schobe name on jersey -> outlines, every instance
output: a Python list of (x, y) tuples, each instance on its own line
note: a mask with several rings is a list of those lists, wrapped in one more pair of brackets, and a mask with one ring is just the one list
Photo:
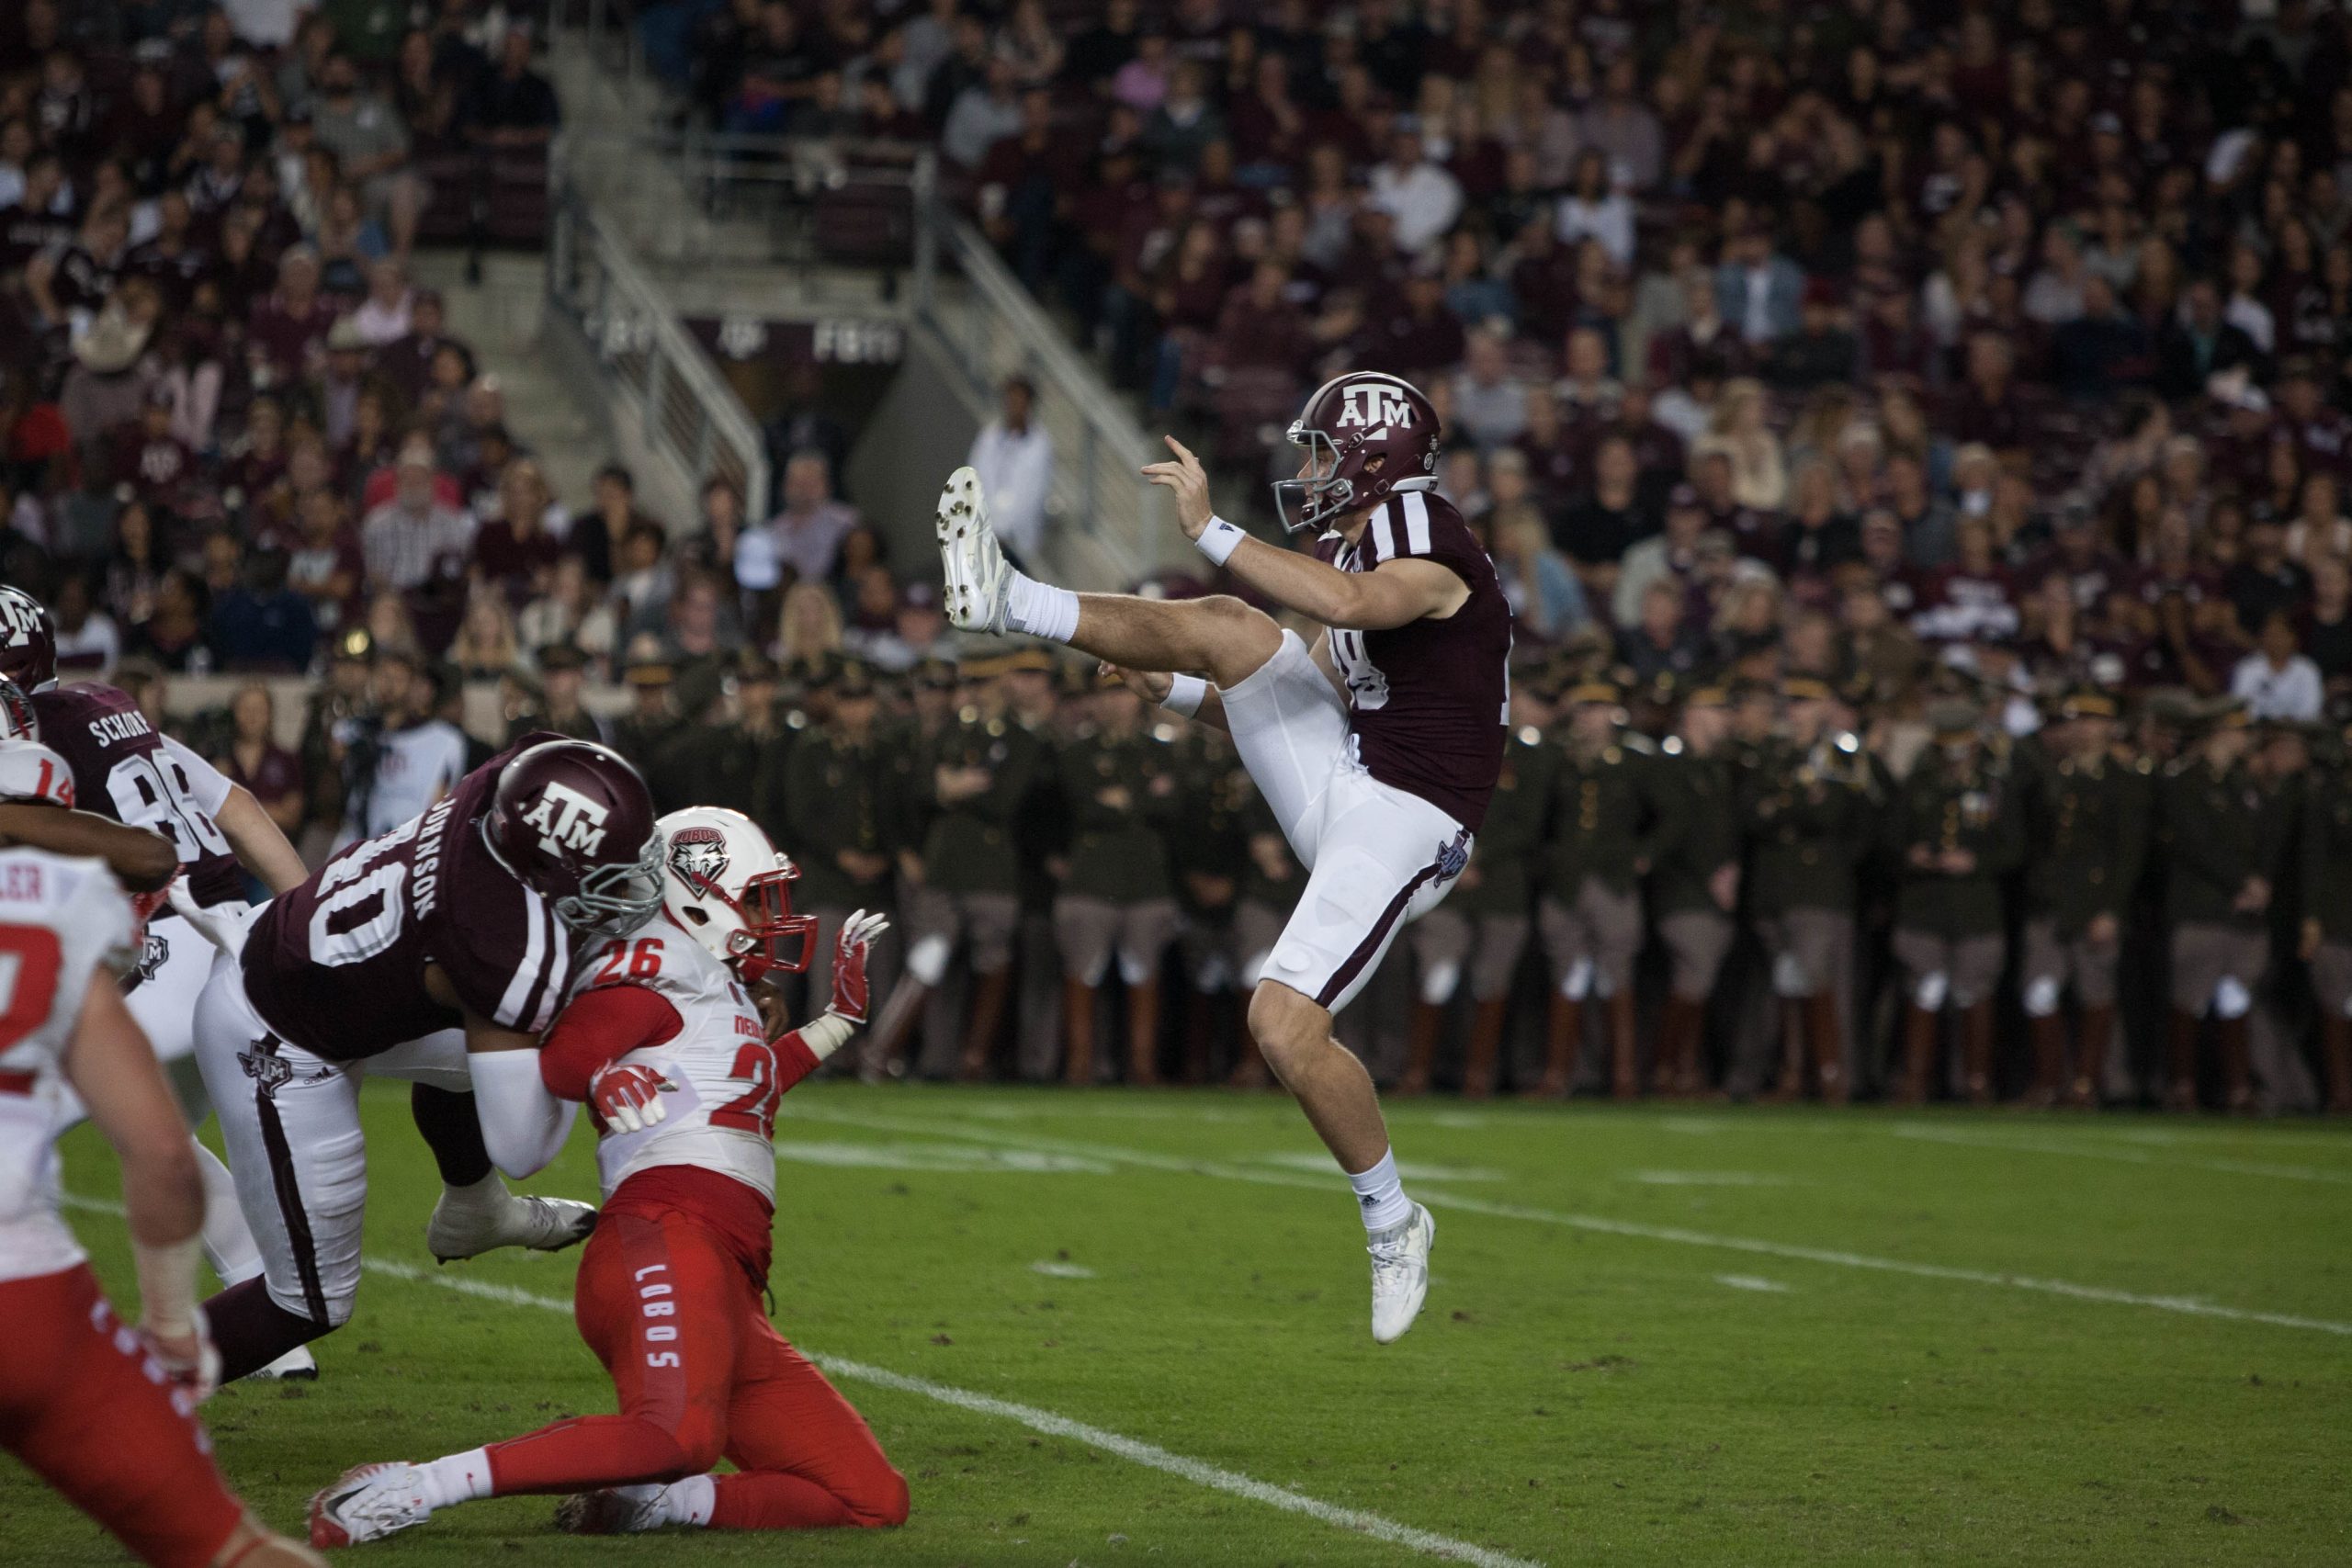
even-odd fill
[(135, 711), (104, 715), (91, 720), (87, 726), (88, 731), (102, 750), (118, 742), (152, 736), (153, 731), (142, 714)]

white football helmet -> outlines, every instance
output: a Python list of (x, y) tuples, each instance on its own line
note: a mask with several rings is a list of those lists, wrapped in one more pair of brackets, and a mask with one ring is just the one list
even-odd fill
[(805, 972), (812, 955), (819, 923), (814, 917), (793, 915), (788, 886), (800, 872), (752, 819), (731, 809), (696, 806), (662, 817), (655, 825), (664, 842), (663, 911), (708, 951), (734, 968), (747, 984), (754, 984), (772, 971)]

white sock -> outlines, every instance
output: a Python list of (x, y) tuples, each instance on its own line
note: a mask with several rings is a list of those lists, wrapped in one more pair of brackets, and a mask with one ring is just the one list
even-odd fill
[(442, 1202), (452, 1210), (494, 1213), (503, 1208), (512, 1197), (498, 1172), (494, 1170), (475, 1183), (462, 1186), (445, 1184)]
[(707, 1474), (687, 1477), (664, 1488), (661, 1505), (666, 1522), (700, 1528), (708, 1528), (715, 1510), (715, 1477)]
[(243, 1214), (230, 1171), (208, 1147), (192, 1140), (207, 1205), (200, 1235), (204, 1253), (223, 1287), (236, 1285), (263, 1272), (263, 1262), (258, 1247)]
[(427, 1505), (435, 1509), (492, 1495), (492, 1470), (485, 1448), (477, 1449), (447, 1456), (419, 1466), (424, 1475), (423, 1490)]
[(1076, 633), (1080, 615), (1079, 597), (1074, 592), (1045, 584), (1015, 570), (1007, 595), (1006, 624), (1009, 630), (1066, 644)]
[(1411, 1216), (1412, 1205), (1404, 1193), (1392, 1151), (1385, 1151), (1379, 1161), (1363, 1172), (1350, 1174), (1348, 1179), (1358, 1198), (1366, 1231), (1375, 1233), (1403, 1223)]

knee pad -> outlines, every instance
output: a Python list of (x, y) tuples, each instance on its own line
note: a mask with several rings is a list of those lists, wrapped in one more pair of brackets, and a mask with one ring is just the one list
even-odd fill
[(1423, 974), (1419, 990), (1420, 1001), (1430, 1006), (1441, 1006), (1451, 999), (1460, 981), (1461, 966), (1456, 962), (1448, 961), (1431, 964)]
[(1119, 971), (1124, 983), (1130, 987), (1140, 987), (1156, 976), (1159, 967), (1156, 957), (1121, 948), (1117, 956)]
[(1949, 976), (1939, 969), (1919, 978), (1914, 993), (1914, 1004), (1924, 1011), (1934, 1012), (1941, 1010), (1950, 993)]
[(2251, 1010), (2253, 997), (2246, 986), (2234, 976), (2223, 977), (2216, 987), (2211, 1001), (2211, 1009), (2217, 1018), (2227, 1021), (2244, 1018)]
[(953, 953), (953, 942), (946, 937), (933, 934), (923, 937), (910, 947), (906, 961), (907, 970), (921, 985), (934, 988), (944, 976)]
[(2024, 988), (2022, 998), (2023, 1009), (2029, 1017), (2039, 1019), (2053, 1016), (2058, 1009), (2061, 993), (2060, 982), (2053, 976), (2036, 976)]
[(1772, 968), (1772, 986), (1776, 994), (1784, 998), (1797, 998), (1811, 995), (1812, 987), (1804, 969), (1792, 954), (1785, 953), (1775, 958)]
[(1580, 957), (1574, 962), (1560, 984), (1560, 994), (1566, 999), (1580, 1002), (1592, 993), (1595, 978), (1595, 965), (1589, 957)]

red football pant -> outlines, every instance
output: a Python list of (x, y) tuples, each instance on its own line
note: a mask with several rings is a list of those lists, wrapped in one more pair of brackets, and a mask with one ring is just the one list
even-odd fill
[(858, 1413), (775, 1330), (748, 1273), (699, 1224), (679, 1213), (660, 1218), (606, 1213), (586, 1245), (574, 1293), (580, 1333), (614, 1379), (621, 1414), (568, 1420), (488, 1448), (494, 1494), (566, 1493), (675, 1480), (707, 1472), (722, 1455), (739, 1472), (717, 1477), (713, 1528), (744, 1529), (896, 1526), (908, 1517), (908, 1489)]
[(244, 1509), (224, 1484), (189, 1398), (168, 1389), (132, 1330), (118, 1319), (85, 1264), (54, 1273), (0, 1285), (0, 1445), (113, 1534), (141, 1561), (163, 1568), (208, 1568), (237, 1527)]

